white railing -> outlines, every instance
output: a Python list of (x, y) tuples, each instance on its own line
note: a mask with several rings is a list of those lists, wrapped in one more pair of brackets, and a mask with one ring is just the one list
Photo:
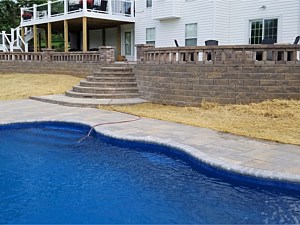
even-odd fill
[(21, 8), (21, 23), (29, 22), (35, 20), (39, 20), (72, 14), (80, 12), (104, 13), (104, 14), (120, 16), (125, 17), (135, 17), (134, 12), (134, 6), (135, 8), (134, 0), (91, 0), (93, 1), (87, 0), (56, 0), (54, 1), (47, 1), (49, 2), (44, 4), (38, 5), (33, 5), (33, 7), (27, 8)]
[(37, 10), (36, 16), (38, 20), (43, 19), (48, 17), (48, 3), (44, 3), (46, 4), (38, 5), (36, 8), (36, 12)]
[(20, 27), (18, 27), (14, 29), (12, 27), (10, 35), (5, 33), (7, 32), (3, 31), (2, 30), (1, 37), (1, 50), (4, 52), (9, 52), (7, 51), (13, 52), (14, 50), (18, 50), (22, 52), (28, 52), (28, 43), (25, 42), (22, 37), (20, 33)]

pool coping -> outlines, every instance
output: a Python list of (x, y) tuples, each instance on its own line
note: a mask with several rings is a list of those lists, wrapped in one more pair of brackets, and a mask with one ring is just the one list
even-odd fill
[[(201, 163), (203, 163), (215, 169), (219, 169), (225, 172), (233, 173), (238, 175), (242, 175), (247, 177), (261, 179), (265, 179), (267, 183), (267, 181), (275, 181), (293, 184), (300, 185), (300, 175), (288, 173), (287, 172), (269, 171), (257, 168), (252, 168), (234, 164), (229, 163), (215, 158), (204, 153), (200, 151), (194, 147), (169, 140), (154, 137), (150, 135), (146, 137), (139, 137), (128, 135), (121, 134), (116, 134), (115, 132), (102, 129), (104, 127), (95, 127), (94, 130), (98, 133), (105, 136), (121, 140), (136, 141), (152, 144), (156, 144), (177, 149), (178, 150), (182, 151), (188, 155), (191, 156)], [(0, 125), (5, 125), (21, 123), (49, 122), (72, 123), (92, 127), (95, 125), (91, 122), (80, 122), (77, 120), (68, 120), (46, 119), (33, 119), (31, 120), (16, 120), (12, 122), (1, 122), (0, 120)]]

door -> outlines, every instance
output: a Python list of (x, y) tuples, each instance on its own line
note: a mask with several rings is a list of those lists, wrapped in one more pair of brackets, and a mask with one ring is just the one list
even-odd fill
[(125, 56), (128, 61), (133, 61), (134, 59), (134, 52), (133, 45), (134, 47), (133, 36), (133, 31), (131, 29), (127, 29), (123, 31), (122, 51), (122, 55), (126, 55)]

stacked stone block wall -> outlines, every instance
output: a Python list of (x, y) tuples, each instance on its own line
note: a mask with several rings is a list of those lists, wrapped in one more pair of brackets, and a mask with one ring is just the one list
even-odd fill
[(134, 68), (135, 75), (138, 85), (139, 91), (142, 97), (153, 102), (174, 105), (186, 106), (188, 105), (197, 106), (203, 101), (211, 101), (223, 104), (243, 104), (255, 102), (259, 102), (270, 99), (300, 99), (300, 64), (294, 64), (262, 65), (244, 64), (240, 65), (184, 64), (152, 64), (142, 63), (134, 65), (124, 64), (109, 64), (87, 63), (61, 62), (7, 61), (0, 61), (0, 73), (19, 73), (48, 74), (66, 74), (84, 78), (99, 70), (104, 66), (129, 66)]
[(98, 71), (104, 66), (110, 66), (114, 64), (84, 63), (64, 62), (45, 62), (41, 61), (41, 62), (28, 61), (24, 62), (18, 61), (0, 61), (0, 73), (16, 73), (49, 74), (60, 74), (71, 75), (84, 78), (89, 75), (93, 74), (95, 70)]
[(295, 64), (285, 65), (240, 65), (199, 65), (179, 64), (175, 65), (167, 64), (138, 64), (135, 68), (135, 74), (140, 92), (143, 97), (153, 102), (174, 105), (188, 105), (197, 106), (203, 101), (211, 101), (223, 104), (242, 104), (259, 102), (270, 99), (300, 99), (300, 65)]

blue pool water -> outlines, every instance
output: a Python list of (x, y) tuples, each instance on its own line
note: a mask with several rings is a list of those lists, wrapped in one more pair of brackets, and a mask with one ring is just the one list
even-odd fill
[(88, 132), (88, 127), (71, 124), (46, 123), (34, 124), (0, 126), (0, 223), (78, 223), (213, 223), (249, 223), (253, 224), (262, 223), (300, 223), (300, 193), (296, 190), (289, 190), (232, 180), (208, 170), (184, 157), (173, 154), (174, 150), (163, 147), (132, 142), (119, 141), (95, 134), (81, 142), (76, 142)]

